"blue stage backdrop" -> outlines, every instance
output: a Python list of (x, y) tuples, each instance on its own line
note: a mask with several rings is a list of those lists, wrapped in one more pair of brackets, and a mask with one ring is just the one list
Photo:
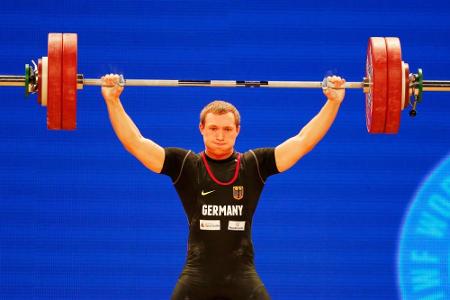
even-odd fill
[[(47, 32), (77, 32), (79, 40), (79, 72), (90, 78), (97, 78), (106, 73), (122, 73), (129, 78), (262, 80), (320, 80), (330, 72), (341, 75), (350, 81), (361, 81), (364, 75), (367, 41), (369, 36), (399, 36), (402, 42), (403, 58), (414, 72), (422, 66), (426, 79), (450, 79), (450, 6), (448, 1), (184, 1), (166, 0), (144, 1), (3, 1), (0, 5), (0, 74), (23, 74), (24, 64), (47, 54)], [(1, 148), (0, 175), (0, 299), (168, 299), (184, 263), (188, 229), (182, 206), (168, 177), (152, 173), (126, 152), (113, 133), (99, 87), (87, 87), (78, 93), (78, 130), (69, 132), (46, 130), (46, 109), (37, 106), (35, 97), (24, 98), (22, 88), (2, 87), (0, 117)], [(268, 180), (254, 219), (253, 233), (257, 269), (273, 299), (371, 300), (398, 299), (401, 295), (397, 266), (402, 226), (418, 190), (428, 175), (450, 153), (449, 93), (426, 93), (415, 120), (403, 112), (400, 133), (396, 135), (370, 135), (366, 132), (364, 94), (359, 90), (349, 90), (333, 127), (322, 142), (293, 168)], [(242, 130), (236, 146), (242, 152), (252, 148), (277, 145), (295, 134), (318, 112), (325, 101), (320, 90), (195, 88), (131, 88), (126, 88), (121, 98), (124, 107), (145, 136), (164, 146), (177, 146), (200, 152), (204, 147), (198, 129), (198, 115), (204, 105), (214, 99), (228, 100), (237, 106), (242, 116)], [(434, 273), (421, 273), (419, 277), (405, 280), (405, 289), (411, 288), (412, 299), (448, 299), (448, 289), (439, 289), (444, 282)], [(419, 247), (415, 255), (425, 255)]]

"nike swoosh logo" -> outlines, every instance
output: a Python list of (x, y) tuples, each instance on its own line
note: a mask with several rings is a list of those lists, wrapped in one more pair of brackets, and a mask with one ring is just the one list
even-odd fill
[(206, 192), (205, 193), (202, 189), (201, 194), (203, 196), (204, 196), (214, 192), (215, 190), (210, 191)]

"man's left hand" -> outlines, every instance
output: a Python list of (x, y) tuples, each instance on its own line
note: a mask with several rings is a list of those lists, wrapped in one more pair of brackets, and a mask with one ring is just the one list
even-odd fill
[(335, 88), (325, 88), (324, 87), (323, 92), (329, 101), (334, 101), (340, 104), (343, 100), (345, 96), (345, 89), (344, 87), (346, 80), (338, 76), (329, 76), (328, 78), (327, 76), (327, 81), (332, 84)]

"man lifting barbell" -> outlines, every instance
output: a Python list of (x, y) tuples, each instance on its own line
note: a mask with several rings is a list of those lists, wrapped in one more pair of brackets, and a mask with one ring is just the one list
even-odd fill
[[(409, 72), (409, 64), (402, 60), (402, 52), (399, 38), (393, 37), (369, 37), (366, 60), (366, 75), (361, 82), (346, 82), (342, 88), (349, 89), (362, 89), (365, 94), (366, 110), (366, 124), (368, 132), (378, 134), (382, 133), (395, 134), (399, 132), (400, 125), (401, 111), (410, 106), (410, 116), (415, 116), (417, 104), (422, 102), (422, 95), (424, 91), (443, 91), (450, 92), (450, 80), (423, 80), (423, 71), (419, 67), (417, 75)], [(77, 91), (86, 86), (99, 86), (103, 84), (101, 79), (87, 78), (77, 72), (78, 52), (78, 38), (76, 33), (48, 33), (48, 56), (39, 58), (36, 64), (33, 60), (34, 68), (26, 63), (25, 68), (25, 75), (0, 75), (0, 86), (25, 86), (25, 95), (37, 93), (38, 103), (47, 107), (47, 128), (54, 130), (74, 130), (77, 126)], [(123, 86), (170, 87), (226, 87), (269, 88), (335, 88), (330, 82), (306, 81), (203, 80), (145, 79), (126, 79), (119, 84)]]
[[(424, 80), (422, 69), (418, 69), (417, 74), (410, 73), (409, 64), (403, 61), (400, 40), (395, 37), (369, 37), (365, 65), (365, 76), (362, 81), (346, 82), (338, 77), (332, 77), (322, 81), (186, 80), (162, 79), (135, 79), (119, 80), (119, 76), (108, 75), (101, 79), (87, 78), (78, 72), (78, 38), (76, 33), (49, 33), (48, 38), (48, 56), (40, 57), (32, 66), (25, 64), (25, 75), (0, 75), (0, 87), (9, 86), (25, 87), (25, 95), (36, 93), (39, 104), (47, 107), (47, 128), (54, 130), (74, 130), (77, 126), (77, 91), (87, 86), (101, 86), (114, 129), (125, 147), (146, 166), (153, 171), (170, 176), (179, 194), (189, 220), (190, 232), (187, 262), (173, 294), (173, 299), (209, 299), (220, 295), (228, 299), (265, 299), (269, 297), (254, 268), (252, 243), (250, 237), (252, 217), (265, 181), (271, 175), (286, 170), (307, 153), (322, 139), (333, 122), (344, 96), (345, 89), (362, 89), (365, 94), (366, 124), (369, 133), (380, 133), (395, 134), (399, 132), (402, 110), (411, 107), (410, 115), (415, 116), (418, 103), (422, 102), (423, 91), (437, 91), (450, 92), (450, 80)], [(202, 111), (199, 127), (205, 143), (205, 151), (198, 154), (178, 148), (163, 148), (151, 141), (142, 137), (138, 129), (125, 112), (119, 99), (124, 86), (208, 87), (285, 88), (322, 88), (328, 100), (320, 112), (296, 135), (275, 148), (256, 149), (241, 154), (234, 152), (234, 144), (240, 130), (239, 113), (231, 104), (224, 102), (213, 102)]]
[(262, 148), (251, 150), (241, 154), (234, 149), (235, 142), (240, 130), (240, 114), (232, 104), (224, 101), (213, 101), (202, 109), (200, 116), (199, 128), (204, 142), (205, 150), (198, 154), (179, 148), (164, 148), (149, 139), (143, 137), (131, 118), (126, 113), (119, 98), (124, 88), (118, 75), (110, 74), (102, 77), (102, 94), (105, 100), (112, 126), (119, 139), (126, 149), (148, 168), (154, 172), (170, 176), (180, 197), (189, 222), (189, 237), (186, 263), (170, 299), (175, 300), (230, 299), (235, 300), (266, 300), (270, 297), (255, 269), (251, 236), (251, 224), (260, 194), (268, 177), (291, 168), (296, 162), (313, 149), (325, 135), (334, 121), (345, 95), (345, 80), (335, 76), (329, 77), (328, 81), (334, 88), (322, 88), (327, 100), (318, 114), (296, 135), (274, 148)]

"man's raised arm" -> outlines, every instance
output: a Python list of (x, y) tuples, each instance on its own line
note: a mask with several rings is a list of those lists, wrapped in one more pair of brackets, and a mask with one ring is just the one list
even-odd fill
[[(278, 171), (282, 172), (290, 168), (300, 159), (314, 148), (325, 135), (334, 121), (345, 94), (345, 89), (333, 89), (329, 88), (324, 90), (327, 100), (326, 104), (322, 108), (320, 112), (306, 125), (301, 130), (297, 135), (287, 140), (275, 148), (275, 159)], [(335, 76), (327, 78), (329, 82), (333, 83), (336, 88), (339, 88), (345, 84), (345, 80), (338, 77)]]
[(157, 173), (161, 172), (163, 166), (165, 155), (164, 149), (154, 142), (143, 137), (134, 123), (125, 111), (120, 101), (119, 97), (124, 88), (118, 85), (119, 79), (118, 75), (109, 74), (102, 77), (103, 84), (102, 89), (102, 94), (107, 105), (110, 120), (113, 128), (117, 136), (127, 151), (128, 151), (149, 169)]

